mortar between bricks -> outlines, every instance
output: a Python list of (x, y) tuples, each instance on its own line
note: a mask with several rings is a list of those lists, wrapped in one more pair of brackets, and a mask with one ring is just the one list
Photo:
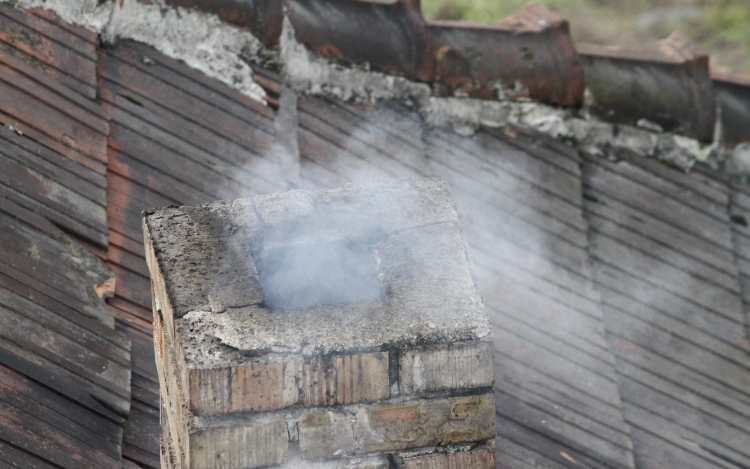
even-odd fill
[[(440, 179), (415, 179), (383, 184), (352, 185), (318, 192), (294, 191), (195, 207), (172, 207), (144, 212), (144, 237), (154, 293), (155, 343), (163, 405), (165, 467), (206, 468), (265, 467), (300, 460), (346, 465), (351, 457), (374, 457), (402, 465), (400, 452), (419, 449), (428, 453), (489, 441), (494, 438), (493, 349), (489, 321), (472, 278), (470, 263), (447, 186)], [(444, 460), (453, 464), (470, 458)]]

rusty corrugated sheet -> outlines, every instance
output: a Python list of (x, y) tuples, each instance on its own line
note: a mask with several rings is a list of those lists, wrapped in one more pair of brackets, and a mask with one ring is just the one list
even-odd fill
[(288, 10), (297, 40), (326, 58), (338, 58), (367, 62), (376, 70), (404, 75), (410, 78), (422, 81), (431, 81), (434, 75), (433, 45), (425, 21), (422, 17), (419, 0), (289, 0)]
[(717, 72), (712, 72), (711, 77), (713, 81), (717, 98), (721, 108), (721, 122), (723, 137), (728, 144), (732, 145), (742, 142), (750, 142), (750, 76), (732, 74)]
[(226, 22), (247, 28), (268, 47), (277, 47), (282, 27), (283, 5), (281, 0), (166, 0), (166, 4), (197, 9), (204, 12), (213, 13)]
[(716, 117), (716, 100), (709, 73), (709, 57), (698, 49), (684, 34), (674, 33), (667, 38), (640, 48), (578, 44), (577, 47), (585, 70), (586, 84), (593, 97), (592, 114), (606, 121), (633, 125), (639, 124), (654, 128), (653, 123), (658, 124), (664, 131), (675, 132), (704, 141), (710, 141), (713, 136)]
[(512, 99), (524, 97), (550, 103), (568, 106), (579, 106), (583, 103), (584, 83), (583, 69), (569, 33), (568, 22), (538, 4), (531, 4), (518, 13), (502, 20), (493, 26), (464, 22), (436, 22), (429, 25), (436, 44), (436, 74), (435, 93), (440, 96), (455, 95), (487, 99), (501, 98)]

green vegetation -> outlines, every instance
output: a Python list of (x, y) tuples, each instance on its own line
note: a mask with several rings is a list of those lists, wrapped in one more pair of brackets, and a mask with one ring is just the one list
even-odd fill
[[(542, 4), (566, 18), (570, 21), (572, 34), (575, 41), (601, 44), (634, 45), (664, 38), (672, 31), (679, 30), (691, 37), (700, 47), (711, 55), (713, 69), (750, 75), (750, 1), (746, 0), (537, 0)], [(422, 7), (427, 19), (458, 19), (492, 23), (521, 9), (529, 2), (522, 0), (422, 0)]]

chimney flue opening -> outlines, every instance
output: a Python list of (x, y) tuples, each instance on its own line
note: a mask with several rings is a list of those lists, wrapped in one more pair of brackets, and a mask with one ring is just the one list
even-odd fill
[(291, 244), (262, 249), (254, 255), (261, 288), (265, 299), (265, 306), (271, 309), (294, 308), (332, 304), (378, 301), (381, 296), (381, 284), (378, 278), (376, 261), (370, 241), (359, 238), (340, 239)]

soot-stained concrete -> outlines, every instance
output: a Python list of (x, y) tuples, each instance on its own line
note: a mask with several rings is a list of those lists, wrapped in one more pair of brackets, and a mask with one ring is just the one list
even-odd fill
[[(480, 339), (490, 336), (490, 324), (474, 281), (465, 241), (461, 236), (448, 187), (442, 179), (405, 179), (385, 184), (348, 185), (342, 188), (315, 192), (294, 191), (261, 196), (232, 203), (216, 203), (198, 207), (168, 208), (145, 212), (145, 232), (161, 278), (166, 288), (170, 305), (160, 305), (164, 314), (171, 314), (189, 367), (208, 368), (257, 360), (270, 354), (325, 354)], [(327, 301), (339, 292), (315, 292), (323, 304), (271, 309), (263, 290), (273, 289), (276, 296), (287, 289), (290, 295), (312, 289), (337, 289), (336, 282), (325, 282), (325, 277), (344, 279), (356, 275), (346, 262), (332, 261), (330, 250), (320, 250), (320, 243), (357, 245), (357, 254), (368, 253), (380, 293), (374, 297), (368, 289), (359, 301), (356, 292), (344, 297), (356, 299), (351, 302)], [(283, 265), (268, 265), (268, 250), (276, 251), (270, 258)], [(359, 283), (343, 283), (340, 288), (351, 288)], [(306, 254), (298, 259), (293, 258), (299, 251)], [(271, 275), (279, 271), (288, 273), (282, 276)]]

